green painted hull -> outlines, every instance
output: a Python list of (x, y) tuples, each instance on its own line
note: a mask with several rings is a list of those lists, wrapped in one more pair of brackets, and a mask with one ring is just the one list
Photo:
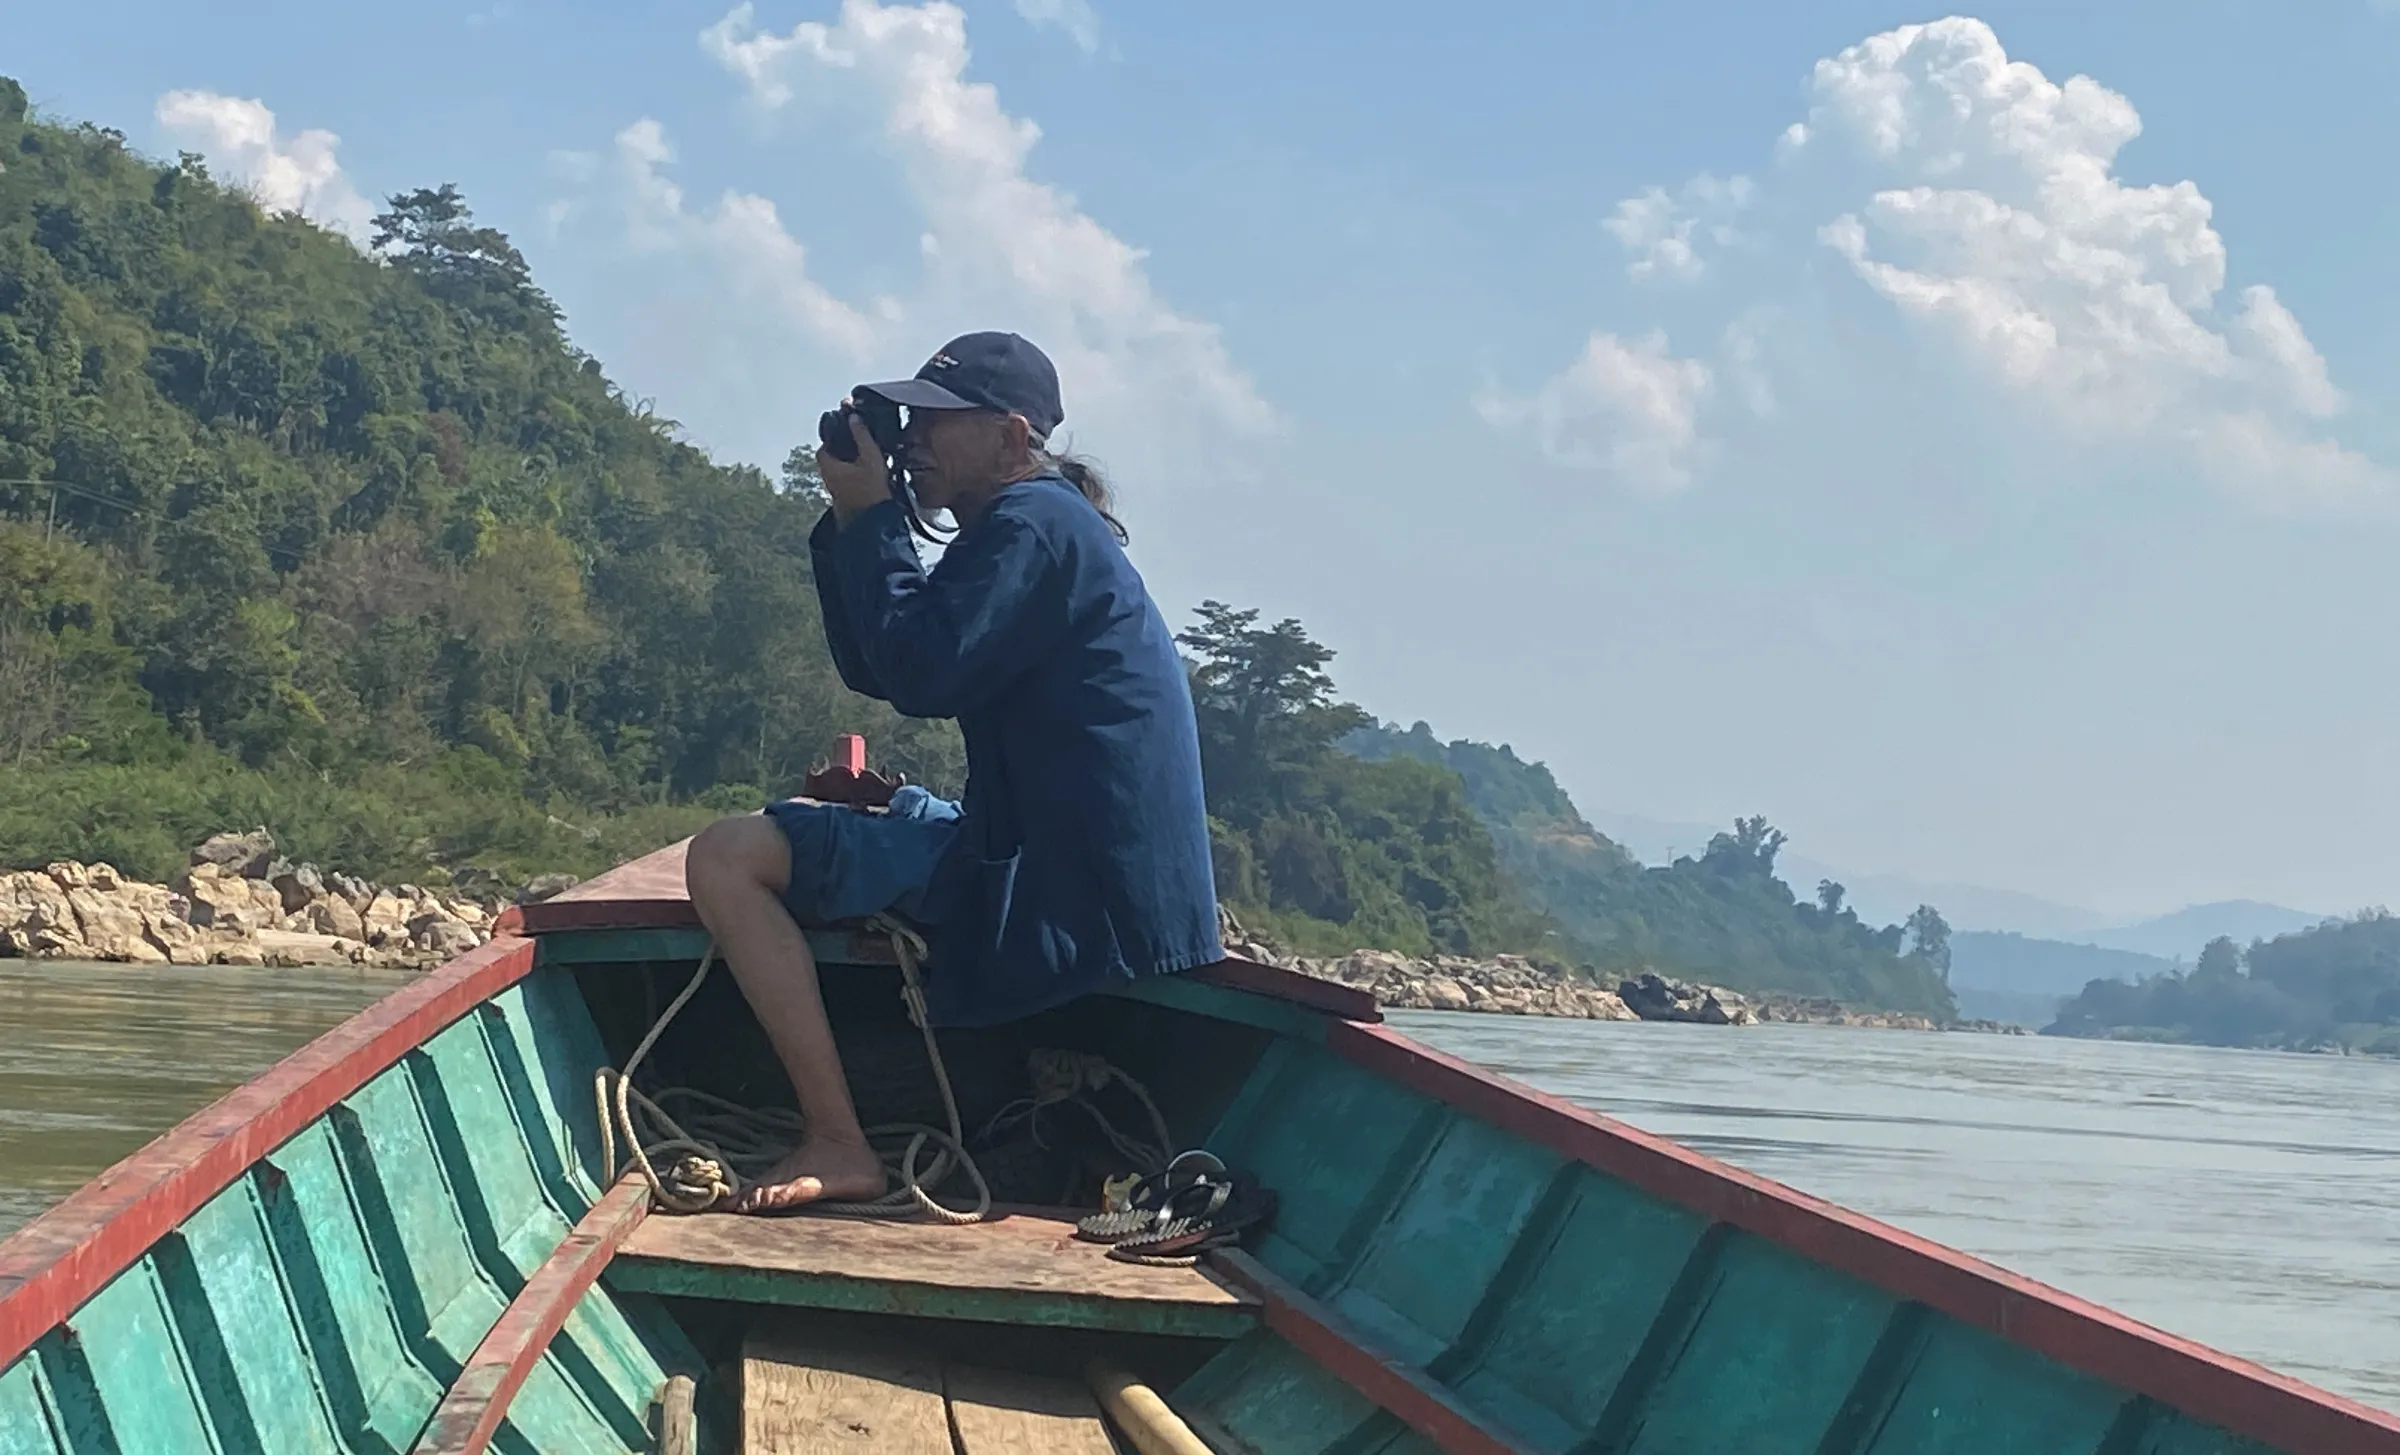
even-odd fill
[[(163, 1238), (0, 1374), (0, 1451), (8, 1455), (239, 1451), (406, 1452), (498, 1314), (595, 1199), (590, 1073), (601, 1052), (568, 970), (542, 970), (450, 1025), (272, 1151)], [(548, 1452), (625, 1452), (651, 1449), (651, 1403), (669, 1371), (696, 1367), (688, 1341), (654, 1301), (597, 1288), (584, 1296), (511, 1405), (497, 1449)]]
[[(1269, 993), (1182, 978), (1147, 984), (1099, 1008), (1116, 1056), (1145, 1045), (1179, 1058), (1143, 1066), (1179, 1137), (1205, 1143), (1280, 1191), (1279, 1215), (1251, 1249), (1265, 1322), (1214, 1344), (1169, 1397), (1220, 1448), (1289, 1455), (1456, 1449), (1680, 1455), (2241, 1455), (2400, 1451), (2400, 1422), (2186, 1345), (1460, 1067), (1390, 1034)], [(408, 1451), (501, 1314), (601, 1195), (591, 1071), (610, 1060), (701, 946), (696, 931), (655, 926), (564, 930), (543, 937), (538, 964), (442, 1024), (252, 1160), (0, 1368), (0, 1453)], [(612, 1453), (654, 1449), (654, 1404), (670, 1374), (714, 1380), (688, 1309), (604, 1274), (581, 1298), (507, 1407), (495, 1449)], [(40, 1222), (0, 1248), (0, 1357), (37, 1301), (25, 1273), (44, 1233)], [(1194, 1085), (1166, 1083), (1166, 1065), (1184, 1065)]]

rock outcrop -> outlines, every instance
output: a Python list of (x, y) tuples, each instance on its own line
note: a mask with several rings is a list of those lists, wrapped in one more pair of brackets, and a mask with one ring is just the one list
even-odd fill
[(1756, 1023), (1759, 1018), (1745, 998), (1731, 991), (1669, 979), (1650, 971), (1620, 982), (1618, 994), (1635, 1016), (1641, 1019), (1715, 1025), (1743, 1025)]
[(408, 885), (382, 890), (350, 876), (278, 859), (273, 838), (264, 829), (215, 835), (193, 850), (190, 865), (165, 886), (128, 880), (109, 864), (52, 863), (41, 870), (0, 873), (0, 956), (184, 964), (355, 964), (426, 968), (472, 949), (487, 939), (497, 907)]
[(1606, 1020), (1632, 1020), (1638, 1017), (1615, 992), (1594, 983), (1553, 975), (1518, 957), (1503, 956), (1486, 962), (1450, 956), (1416, 960), (1390, 952), (1367, 950), (1333, 960), (1285, 959), (1280, 963), (1300, 971), (1373, 993), (1381, 1004), (1395, 1008), (1469, 1011)]
[(1228, 953), (1370, 991), (1387, 1008), (1468, 1011), (1627, 1021), (1644, 1020), (1739, 1026), (1771, 1022), (1923, 1030), (1953, 1029), (2021, 1033), (2021, 1029), (1988, 1022), (1961, 1022), (1951, 1028), (1919, 1014), (1855, 1009), (1830, 999), (1771, 994), (1755, 997), (1644, 971), (1606, 985), (1541, 969), (1523, 958), (1505, 955), (1482, 961), (1456, 957), (1413, 958), (1386, 951), (1363, 950), (1331, 960), (1295, 956), (1246, 929), (1231, 911), (1220, 906), (1220, 932)]

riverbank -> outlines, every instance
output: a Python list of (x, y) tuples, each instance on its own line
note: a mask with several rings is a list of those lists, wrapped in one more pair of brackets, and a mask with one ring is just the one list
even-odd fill
[(273, 837), (263, 830), (215, 835), (191, 851), (189, 866), (164, 885), (126, 878), (108, 863), (53, 862), (42, 869), (0, 873), (0, 954), (18, 958), (196, 965), (349, 965), (409, 969), (429, 968), (483, 944), (504, 904), (405, 884), (387, 887), (279, 857)]
[(1734, 1026), (1775, 1023), (1929, 1031), (1958, 1030), (2014, 1035), (2028, 1034), (2025, 1027), (1990, 1021), (1941, 1022), (1919, 1014), (1848, 1007), (1831, 999), (1773, 994), (1752, 995), (1648, 972), (1599, 982), (1553, 973), (1520, 956), (1502, 955), (1484, 959), (1451, 956), (1411, 957), (1388, 951), (1364, 950), (1332, 959), (1295, 956), (1246, 934), (1229, 913), (1223, 926), (1229, 952), (1368, 992), (1388, 1009), (1457, 1011), (1610, 1021), (1655, 1021)]

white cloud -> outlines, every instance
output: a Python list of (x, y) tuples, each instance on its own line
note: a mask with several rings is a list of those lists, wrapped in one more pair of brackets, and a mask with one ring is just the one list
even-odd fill
[(1704, 173), (1688, 182), (1675, 196), (1654, 185), (1635, 197), (1619, 201), (1615, 214), (1602, 224), (1633, 255), (1626, 269), (1632, 278), (1664, 277), (1689, 281), (1700, 277), (1707, 267), (1694, 238), (1723, 248), (1739, 238), (1729, 219), (1749, 204), (1755, 187), (1748, 177), (1736, 176), (1724, 182)]
[[(1818, 309), (1824, 336), (1779, 353), (1813, 371), (1871, 367), (1860, 352), (1876, 310), (1902, 321), (1916, 359), (1945, 365), (1962, 409), (2026, 411), (2065, 449), (2106, 441), (2191, 468), (2252, 499), (2324, 503), (2390, 491), (2392, 473), (2324, 436), (2345, 404), (2324, 359), (2271, 287), (2251, 284), (2227, 296), (2228, 255), (2209, 201), (2192, 181), (2139, 186), (2117, 175), (2116, 156), (2142, 129), (2131, 101), (2084, 75), (2056, 83), (2035, 66), (2009, 58), (1988, 24), (1957, 17), (1880, 33), (1815, 65), (1806, 119), (1789, 126), (1775, 146), (1776, 166), (1756, 183), (1701, 176), (1672, 193), (1657, 186), (1621, 203), (1608, 226), (1630, 253), (1634, 277), (1708, 279), (1734, 325), (1745, 311), (1797, 302)], [(1725, 336), (1723, 366), (1753, 401), (1771, 398), (1755, 333), (1736, 325)], [(1826, 292), (1807, 261), (1813, 249), (1828, 249), (1865, 291)], [(1740, 266), (1714, 267), (1702, 244), (1728, 240), (1734, 212), (1745, 211)]]
[(1099, 23), (1097, 14), (1089, 0), (1016, 0), (1016, 9), (1024, 19), (1037, 25), (1057, 25), (1087, 54), (1096, 53), (1099, 43)]
[(812, 122), (864, 135), (884, 154), (914, 216), (890, 239), (892, 256), (911, 256), (915, 275), (890, 298), (847, 302), (810, 274), (810, 253), (768, 198), (731, 190), (708, 208), (695, 207), (671, 177), (676, 160), (662, 127), (644, 119), (619, 134), (612, 162), (584, 156), (562, 159), (576, 197), (551, 212), (555, 227), (579, 227), (599, 203), (613, 209), (625, 245), (654, 256), (682, 255), (704, 265), (690, 287), (711, 293), (723, 329), (756, 335), (761, 305), (792, 333), (780, 366), (799, 373), (825, 352), (905, 370), (953, 333), (984, 327), (1012, 328), (1039, 343), (1060, 368), (1067, 407), (1067, 442), (1154, 475), (1188, 467), (1227, 435), (1274, 430), (1277, 417), (1230, 355), (1215, 327), (1174, 308), (1152, 287), (1141, 252), (1080, 209), (1071, 197), (1027, 174), (1039, 127), (1005, 110), (993, 86), (969, 80), (965, 16), (951, 4), (895, 5), (846, 0), (835, 23), (805, 22), (784, 33), (758, 31), (745, 4), (702, 33), (701, 45), (771, 117), (805, 111)]
[(274, 113), (260, 101), (195, 90), (165, 92), (155, 104), (155, 118), (170, 139), (207, 157), (220, 171), (245, 185), (262, 206), (274, 211), (298, 213), (364, 244), (374, 209), (345, 176), (336, 157), (340, 139), (329, 130), (309, 129), (287, 138), (278, 135)]
[(1531, 429), (1543, 455), (1564, 466), (1603, 473), (1638, 489), (1668, 492), (1688, 485), (1696, 458), (1702, 451), (1697, 419), (1700, 403), (1713, 386), (1712, 370), (1700, 360), (1671, 357), (1662, 333), (1627, 343), (1611, 333), (1593, 333), (1578, 360), (1526, 398), (1487, 395), (1476, 405), (1488, 422), (1501, 429)]
[(612, 158), (626, 241), (637, 251), (652, 254), (686, 254), (706, 261), (716, 282), (730, 288), (726, 301), (737, 311), (764, 306), (776, 318), (850, 361), (865, 362), (879, 341), (879, 322), (897, 306), (880, 299), (872, 317), (831, 294), (809, 275), (806, 249), (786, 231), (774, 202), (761, 196), (727, 190), (711, 209), (688, 208), (681, 188), (666, 174), (675, 157), (659, 122), (643, 117), (618, 133)]

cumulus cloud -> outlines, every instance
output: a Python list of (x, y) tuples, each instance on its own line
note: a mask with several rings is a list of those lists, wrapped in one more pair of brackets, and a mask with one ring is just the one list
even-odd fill
[(217, 169), (245, 186), (263, 207), (280, 212), (294, 212), (363, 243), (375, 209), (346, 178), (336, 157), (340, 139), (330, 131), (312, 128), (287, 137), (279, 135), (274, 113), (258, 99), (242, 99), (202, 90), (177, 90), (164, 93), (155, 104), (155, 119), (171, 141), (204, 155)]
[(1096, 52), (1099, 44), (1099, 23), (1097, 14), (1089, 0), (1016, 0), (1016, 9), (1024, 19), (1037, 25), (1054, 25), (1068, 35), (1081, 50), (1088, 54)]
[[(710, 208), (688, 206), (682, 189), (667, 173), (676, 157), (659, 122), (644, 117), (618, 132), (611, 158), (625, 239), (638, 253), (690, 255), (707, 261), (715, 281), (732, 291), (729, 299), (738, 309), (762, 308), (809, 339), (856, 363), (866, 360), (880, 341), (879, 327), (898, 307), (886, 298), (865, 312), (834, 296), (809, 274), (807, 249), (786, 230), (776, 205), (766, 197), (729, 189)], [(566, 221), (573, 213), (556, 210), (553, 218)]]
[[(1674, 192), (1656, 186), (1620, 204), (1608, 227), (1630, 252), (1634, 277), (1708, 279), (1728, 317), (1811, 297), (1854, 321), (1880, 310), (1901, 321), (1915, 355), (1954, 376), (1964, 408), (2027, 410), (2064, 444), (2119, 443), (2151, 458), (2176, 459), (2252, 498), (2325, 503), (2389, 490), (2391, 473), (2324, 434), (2346, 402), (2300, 322), (2264, 283), (2228, 291), (2228, 256), (2208, 199), (2192, 181), (2140, 186), (2117, 174), (2117, 155), (2142, 129), (2131, 100), (2084, 75), (2058, 81), (2007, 54), (1988, 24), (1959, 17), (1879, 33), (1814, 66), (1806, 116), (1783, 132), (1771, 168), (1755, 183), (1702, 176)], [(1723, 366), (1753, 399), (1769, 397), (1754, 332), (1729, 330)], [(1855, 364), (1860, 330), (1836, 327), (1801, 351), (1815, 369)], [(1745, 211), (1741, 267), (1712, 267), (1706, 249)], [(1859, 290), (1824, 294), (1806, 259), (1834, 257)]]
[(914, 255), (914, 276), (891, 297), (847, 301), (812, 274), (810, 251), (768, 198), (734, 190), (701, 207), (673, 181), (676, 159), (663, 127), (644, 119), (619, 134), (611, 157), (567, 159), (577, 196), (552, 217), (563, 228), (610, 207), (629, 247), (706, 261), (710, 287), (739, 287), (743, 302), (727, 328), (754, 328), (762, 306), (806, 344), (850, 360), (922, 354), (961, 327), (1010, 327), (1037, 341), (1058, 365), (1066, 385), (1069, 441), (1147, 466), (1194, 456), (1222, 434), (1275, 429), (1275, 414), (1231, 357), (1215, 327), (1171, 306), (1149, 281), (1143, 252), (1108, 230), (1064, 193), (1028, 174), (1040, 128), (1006, 110), (992, 85), (970, 80), (965, 16), (953, 5), (846, 0), (836, 21), (762, 32), (745, 4), (702, 33), (699, 43), (768, 118), (805, 112), (809, 122), (862, 136), (881, 152), (913, 215), (892, 247)]
[(1699, 448), (1698, 409), (1714, 383), (1711, 369), (1701, 360), (1670, 356), (1663, 333), (1628, 342), (1608, 333), (1594, 333), (1576, 361), (1528, 397), (1487, 394), (1476, 406), (1487, 421), (1504, 430), (1530, 429), (1544, 456), (1564, 466), (1599, 472), (1638, 489), (1669, 492), (1688, 484)]
[(1619, 240), (1631, 256), (1626, 269), (1631, 278), (1697, 279), (1707, 268), (1696, 241), (1723, 248), (1739, 238), (1730, 220), (1751, 202), (1754, 185), (1745, 175), (1722, 181), (1704, 173), (1673, 194), (1653, 185), (1634, 197), (1621, 200), (1603, 227)]

